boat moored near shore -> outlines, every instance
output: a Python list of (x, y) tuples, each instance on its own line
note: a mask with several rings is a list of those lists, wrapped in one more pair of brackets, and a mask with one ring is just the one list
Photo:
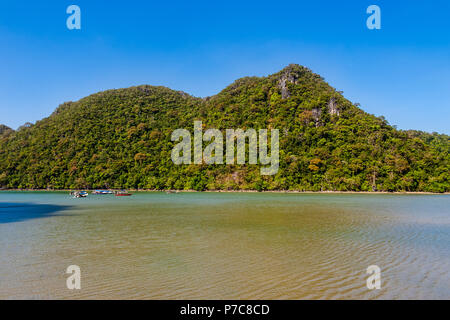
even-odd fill
[(92, 193), (92, 194), (99, 195), (113, 194), (113, 191), (109, 190), (94, 190)]
[(122, 191), (117, 191), (115, 192), (115, 196), (131, 196), (132, 194), (124, 190), (120, 190)]
[(88, 196), (88, 192), (84, 191), (73, 191), (69, 193), (71, 194), (70, 195), (74, 197), (72, 198), (84, 198)]

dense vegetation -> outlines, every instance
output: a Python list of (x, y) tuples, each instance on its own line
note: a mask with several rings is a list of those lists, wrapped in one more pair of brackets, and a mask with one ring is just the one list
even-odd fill
[[(101, 92), (74, 102), (64, 103), (49, 117), (34, 124), (27, 124), (15, 131), (0, 125), (0, 188), (49, 188), (53, 189), (100, 188), (227, 190), (234, 189), (318, 191), (322, 190), (359, 191), (417, 191), (450, 192), (449, 171), (450, 136), (413, 131), (400, 131), (389, 125), (383, 117), (376, 117), (364, 112), (308, 69), (297, 65), (291, 65), (277, 73), (267, 77), (250, 77), (239, 79), (215, 96), (202, 99), (163, 87), (143, 86)], [(173, 165), (170, 155), (174, 144), (170, 139), (172, 131), (177, 128), (192, 129), (194, 120), (202, 120), (205, 128), (255, 128), (276, 128), (280, 130), (280, 169), (275, 176), (260, 176), (259, 165)]]
[(13, 130), (7, 126), (2, 124), (0, 124), (0, 136), (5, 135), (7, 135), (13, 132)]

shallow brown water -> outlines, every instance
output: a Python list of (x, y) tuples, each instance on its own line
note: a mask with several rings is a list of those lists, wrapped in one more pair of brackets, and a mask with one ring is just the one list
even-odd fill
[[(131, 197), (91, 196), (85, 199), (71, 199), (66, 193), (0, 192), (0, 299), (32, 298), (39, 299), (237, 299), (450, 299), (450, 195), (289, 194), (257, 193), (138, 193)], [(366, 286), (366, 267), (377, 264), (381, 269), (382, 289), (369, 291)], [(81, 290), (73, 291), (66, 288), (66, 267), (77, 264), (81, 269)]]

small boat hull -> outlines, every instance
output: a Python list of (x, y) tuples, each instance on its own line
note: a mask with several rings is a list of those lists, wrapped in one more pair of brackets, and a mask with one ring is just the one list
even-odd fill
[(85, 191), (74, 191), (76, 192), (72, 192), (69, 194), (73, 196), (73, 198), (84, 198), (88, 196), (88, 193)]
[(115, 195), (116, 196), (131, 196), (132, 194), (126, 191), (118, 191), (120, 192), (116, 192)]
[(95, 190), (91, 193), (97, 195), (106, 195), (113, 194), (113, 192), (108, 190)]

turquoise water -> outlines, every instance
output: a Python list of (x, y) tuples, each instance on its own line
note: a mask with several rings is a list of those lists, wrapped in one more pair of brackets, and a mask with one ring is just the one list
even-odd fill
[[(116, 197), (109, 195), (91, 195), (87, 198), (73, 199), (65, 192), (0, 192), (0, 299), (32, 298), (36, 299), (272, 299), (450, 299), (450, 195), (338, 194), (226, 193), (191, 193), (169, 194), (158, 192), (136, 193), (131, 197)], [(82, 290), (67, 290), (65, 269), (70, 265), (80, 265)], [(368, 290), (366, 286), (366, 268), (377, 264), (381, 270), (381, 290)]]

